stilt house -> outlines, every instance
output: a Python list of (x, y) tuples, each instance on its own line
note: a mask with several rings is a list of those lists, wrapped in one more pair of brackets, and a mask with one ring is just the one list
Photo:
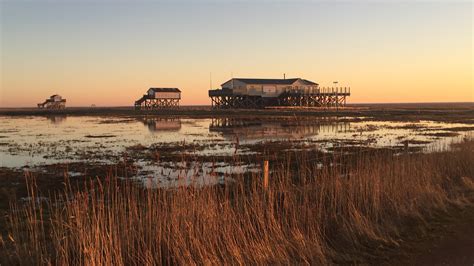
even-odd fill
[(169, 109), (178, 108), (181, 97), (181, 91), (177, 88), (150, 88), (145, 95), (143, 95), (140, 99), (135, 102), (135, 110), (142, 110)]

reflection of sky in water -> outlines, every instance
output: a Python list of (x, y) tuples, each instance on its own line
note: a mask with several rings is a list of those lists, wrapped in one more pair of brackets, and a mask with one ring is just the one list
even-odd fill
[(33, 163), (50, 163), (68, 161), (74, 161), (78, 158), (87, 158), (93, 160), (97, 159), (93, 155), (108, 155), (117, 154), (124, 151), (125, 147), (141, 144), (141, 145), (148, 146), (154, 143), (166, 143), (202, 141), (216, 138), (221, 139), (218, 133), (210, 134), (207, 128), (209, 121), (181, 120), (179, 128), (179, 120), (167, 121), (162, 121), (161, 124), (171, 124), (170, 126), (164, 125), (164, 129), (159, 127), (153, 131), (149, 130), (149, 126), (142, 121), (134, 119), (95, 117), (68, 117), (60, 123), (52, 123), (49, 118), (39, 117), (0, 117), (0, 146), (1, 166), (17, 167)]
[[(433, 147), (440, 142), (447, 142), (463, 137), (441, 138), (426, 135), (426, 133), (440, 133), (446, 128), (470, 126), (463, 124), (446, 124), (428, 121), (412, 122), (384, 122), (368, 121), (358, 122), (348, 118), (295, 118), (251, 119), (247, 118), (235, 119), (209, 119), (149, 118), (73, 116), (63, 117), (0, 117), (0, 152), (1, 166), (11, 167), (83, 160), (101, 162), (112, 162), (125, 151), (126, 147), (141, 145), (148, 147), (153, 144), (176, 144), (184, 142), (205, 146), (196, 152), (202, 155), (232, 155), (235, 151), (235, 143), (251, 145), (267, 141), (301, 141), (311, 143), (317, 142), (317, 146), (324, 149), (340, 143), (352, 142), (352, 145), (367, 145), (379, 147), (397, 145), (406, 140), (435, 142), (424, 146)], [(249, 152), (242, 148), (240, 154)]]
[(232, 174), (241, 174), (247, 172), (251, 172), (256, 173), (260, 171), (260, 166), (255, 164), (237, 165), (231, 165), (227, 163), (194, 162), (190, 162), (189, 165), (184, 165), (179, 162), (172, 165), (164, 163), (155, 164), (144, 162), (138, 162), (142, 169), (134, 178), (140, 182), (146, 187), (153, 188), (162, 187), (194, 186), (198, 187), (210, 185), (221, 184), (233, 181)]

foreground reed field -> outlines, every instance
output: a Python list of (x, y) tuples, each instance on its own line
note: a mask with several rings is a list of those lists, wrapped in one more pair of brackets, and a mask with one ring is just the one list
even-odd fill
[(48, 195), (37, 190), (34, 176), (27, 175), (30, 200), (12, 204), (7, 237), (0, 241), (3, 250), (2, 259), (14, 264), (107, 265), (199, 264), (279, 264), (300, 263), (323, 264), (355, 262), (362, 257), (354, 254), (374, 253), (376, 249), (392, 248), (401, 245), (403, 235), (413, 230), (412, 226), (428, 223), (434, 214), (456, 207), (471, 205), (474, 188), (474, 140), (466, 139), (460, 144), (453, 144), (450, 149), (431, 153), (396, 154), (392, 151), (359, 152), (349, 156), (331, 156), (323, 161), (323, 167), (305, 152), (295, 152), (282, 155), (268, 154), (269, 158), (279, 158), (270, 161), (270, 178), (268, 187), (263, 186), (261, 173), (239, 175), (223, 185), (150, 189), (113, 176), (88, 180), (78, 184), (66, 176), (64, 190)]

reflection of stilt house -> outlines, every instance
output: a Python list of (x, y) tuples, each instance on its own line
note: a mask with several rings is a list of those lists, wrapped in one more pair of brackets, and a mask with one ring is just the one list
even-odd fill
[(138, 110), (144, 109), (144, 110), (167, 109), (174, 108), (178, 108), (181, 97), (181, 91), (176, 88), (150, 88), (144, 96), (135, 102), (135, 109)]
[(50, 121), (52, 124), (59, 124), (65, 121), (67, 117), (66, 115), (52, 115), (54, 116), (49, 116), (47, 117)]
[(170, 118), (166, 119), (154, 118), (145, 118), (141, 120), (148, 128), (150, 132), (171, 131), (179, 131), (181, 128), (181, 120), (178, 118)]
[(301, 139), (306, 139), (312, 136), (315, 136), (325, 132), (333, 134), (339, 132), (347, 132), (350, 128), (350, 123), (346, 121), (340, 121), (336, 118), (330, 117), (320, 117), (316, 119), (312, 118), (304, 119), (287, 118), (267, 119), (255, 119), (249, 120), (237, 118), (230, 118), (218, 118), (212, 119), (209, 129), (210, 132), (217, 132), (227, 139), (233, 139), (237, 137), (242, 141), (280, 140)]
[(38, 108), (51, 109), (65, 109), (66, 99), (61, 99), (63, 98), (59, 95), (53, 95), (48, 99), (47, 99), (42, 103), (40, 103), (38, 104)]
[(346, 97), (350, 95), (350, 88), (320, 88), (318, 84), (311, 81), (299, 78), (285, 79), (258, 79), (234, 78), (222, 84), (221, 89), (211, 90), (208, 92), (212, 102), (212, 107), (216, 109), (245, 108), (263, 108), (269, 106), (286, 106), (309, 107), (334, 107), (345, 106), (346, 102)]

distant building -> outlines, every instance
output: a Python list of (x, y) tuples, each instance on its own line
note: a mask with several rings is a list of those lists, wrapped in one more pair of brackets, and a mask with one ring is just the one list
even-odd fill
[(145, 95), (143, 95), (140, 99), (135, 102), (135, 109), (139, 110), (143, 109), (148, 110), (159, 109), (163, 109), (178, 108), (181, 97), (181, 91), (177, 88), (150, 88)]
[(55, 95), (50, 96), (50, 98), (45, 100), (43, 103), (39, 103), (37, 106), (41, 109), (65, 109), (66, 99), (61, 99), (63, 98), (59, 95), (55, 94)]
[(345, 105), (346, 97), (350, 95), (349, 88), (325, 88), (321, 89), (317, 83), (301, 78), (278, 79), (234, 78), (221, 85), (221, 89), (209, 90), (209, 96), (211, 100), (213, 108), (218, 109), (243, 108), (262, 108), (272, 106), (318, 107), (320, 106), (329, 107), (336, 107)]

